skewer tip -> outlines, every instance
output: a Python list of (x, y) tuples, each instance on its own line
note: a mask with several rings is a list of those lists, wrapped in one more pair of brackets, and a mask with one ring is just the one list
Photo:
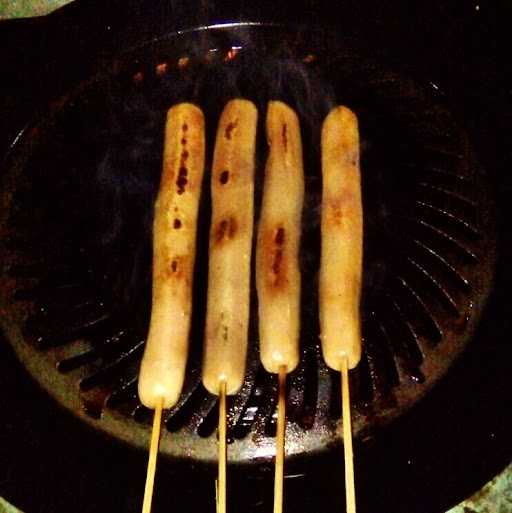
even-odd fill
[(275, 472), (274, 491), (274, 513), (282, 513), (283, 509), (284, 470), (285, 444), (286, 412), (286, 381), (287, 367), (283, 365), (279, 367), (278, 376), (279, 387), (278, 394), (278, 416), (277, 423), (276, 446)]
[(343, 438), (344, 452), (345, 474), (346, 504), (346, 509), (347, 513), (356, 513), (355, 492), (355, 486), (353, 460), (352, 425), (351, 418), (351, 411), (349, 385), (349, 370), (347, 357), (343, 357), (341, 363), (341, 390), (342, 400)]
[(217, 513), (226, 513), (226, 478), (227, 456), (227, 448), (226, 431), (227, 423), (226, 400), (226, 394), (227, 386), (226, 381), (222, 380), (219, 385), (219, 400), (218, 445), (218, 478), (216, 486), (216, 497)]
[(164, 401), (162, 397), (157, 403), (155, 408), (152, 431), (150, 445), (149, 455), (146, 478), (142, 511), (142, 513), (150, 513), (152, 503), (157, 457), (159, 446), (161, 427), (161, 423), (163, 404)]

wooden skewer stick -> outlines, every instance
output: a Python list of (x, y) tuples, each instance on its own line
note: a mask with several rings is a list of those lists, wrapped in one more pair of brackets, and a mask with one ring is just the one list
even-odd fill
[(346, 513), (356, 513), (353, 455), (352, 432), (351, 414), (348, 369), (348, 359), (344, 356), (341, 363), (341, 381), (342, 403), (343, 436), (345, 471), (346, 507)]
[(219, 410), (218, 433), (218, 471), (217, 494), (217, 513), (226, 513), (226, 470), (227, 452), (226, 429), (227, 420), (226, 405), (226, 381), (222, 381), (220, 385), (219, 396)]
[(161, 423), (163, 404), (163, 398), (157, 405), (155, 409), (150, 446), (144, 495), (142, 513), (150, 513), (151, 509), (156, 468), (157, 457), (159, 445), (161, 428)]
[(283, 493), (284, 471), (285, 441), (286, 411), (286, 366), (280, 366), (278, 376), (279, 385), (278, 398), (278, 411), (276, 445), (275, 474), (274, 489), (274, 513), (282, 513), (283, 509)]

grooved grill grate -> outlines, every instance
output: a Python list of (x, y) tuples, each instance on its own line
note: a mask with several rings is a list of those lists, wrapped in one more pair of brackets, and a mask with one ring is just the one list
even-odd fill
[[(253, 99), (259, 108), (257, 205), (266, 146), (261, 127), (267, 99), (278, 97), (292, 104), (300, 115), (305, 150), (306, 194), (301, 262), (303, 277), (301, 363), (288, 379), (288, 449), (291, 455), (323, 450), (338, 439), (335, 427), (340, 416), (338, 376), (323, 365), (318, 344), (317, 286), (320, 186), (318, 129), (322, 117), (335, 102), (348, 104), (360, 118), (365, 226), (365, 272), (362, 309), (364, 348), (361, 364), (352, 374), (355, 433), (363, 436), (376, 425), (390, 421), (419, 399), (448, 367), (470, 337), (489, 289), (494, 255), (491, 204), (485, 180), (466, 139), (432, 85), (418, 83), (341, 43), (336, 47), (318, 35), (303, 34), (281, 38), (263, 27), (197, 31), (126, 53), (114, 66), (60, 101), (49, 114), (26, 131), (12, 152), (5, 181), (6, 197), (0, 219), (2, 307), (7, 313), (5, 328), (27, 369), (60, 401), (89, 422), (136, 445), (144, 445), (152, 416), (137, 400), (137, 374), (149, 318), (151, 273), (151, 210), (159, 176), (164, 114), (170, 104), (187, 99), (198, 103), (206, 113), (210, 157), (216, 121), (226, 99), (239, 94)], [(177, 406), (165, 414), (165, 424), (172, 437), (163, 437), (162, 451), (179, 457), (211, 460), (215, 458), (216, 401), (200, 385), (201, 333), (204, 318), (209, 200), (206, 193), (201, 207), (191, 352), (184, 391)], [(246, 383), (238, 395), (229, 399), (230, 459), (247, 461), (272, 455), (277, 387), (276, 377), (265, 373), (258, 361), (254, 286)]]

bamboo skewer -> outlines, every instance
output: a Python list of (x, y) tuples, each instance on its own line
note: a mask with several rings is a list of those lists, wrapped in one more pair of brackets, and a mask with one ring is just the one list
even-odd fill
[(276, 446), (275, 472), (274, 491), (274, 513), (282, 513), (283, 509), (283, 495), (284, 473), (285, 439), (286, 415), (286, 366), (280, 366), (278, 376), (279, 385), (278, 398), (278, 405), (277, 410), (278, 414), (277, 423)]
[(160, 438), (162, 413), (163, 405), (163, 398), (157, 405), (155, 409), (153, 423), (149, 454), (145, 487), (143, 503), (142, 509), (142, 513), (150, 513), (151, 511), (154, 483), (157, 459)]
[(220, 385), (219, 394), (219, 409), (218, 432), (218, 470), (217, 493), (217, 513), (226, 513), (226, 477), (227, 457), (226, 424), (227, 426), (226, 399), (226, 382), (222, 381)]
[(348, 360), (344, 356), (341, 363), (341, 384), (342, 406), (343, 430), (344, 459), (345, 467), (346, 513), (355, 513), (356, 511), (353, 457), (352, 431), (350, 399), (348, 365)]

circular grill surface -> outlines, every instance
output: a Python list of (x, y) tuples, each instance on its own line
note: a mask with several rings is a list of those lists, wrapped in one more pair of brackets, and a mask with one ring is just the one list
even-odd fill
[[(477, 163), (465, 134), (443, 104), (442, 94), (435, 84), (419, 82), (392, 67), (374, 61), (364, 50), (334, 37), (273, 27), (247, 25), (205, 28), (183, 33), (127, 52), (115, 62), (103, 65), (98, 75), (58, 101), (20, 135), (8, 158), (0, 218), (1, 303), (4, 328), (23, 365), (57, 400), (92, 425), (136, 446), (147, 446), (151, 413), (137, 402), (136, 379), (150, 314), (152, 205), (159, 181), (165, 111), (175, 102), (187, 100), (199, 104), (205, 111), (209, 159), (219, 113), (228, 99), (240, 95), (254, 100), (259, 109), (257, 205), (260, 199), (266, 144), (262, 129), (266, 103), (271, 98), (281, 98), (297, 109), (301, 121), (307, 179), (301, 263), (303, 274), (301, 364), (288, 378), (287, 453), (298, 456), (323, 451), (339, 442), (339, 377), (323, 365), (318, 344), (316, 275), (319, 259), (319, 126), (326, 113), (336, 102), (348, 105), (360, 118), (365, 226), (363, 317), (364, 352), (361, 364), (351, 375), (355, 435), (363, 438), (416, 403), (445, 372), (472, 335), (489, 291), (494, 261), (494, 237), (491, 205), (485, 176)], [(215, 460), (216, 401), (200, 385), (201, 336), (206, 292), (209, 197), (205, 194), (201, 204), (193, 329), (187, 378), (180, 403), (165, 415), (167, 431), (160, 444), (163, 454), (209, 462)], [(230, 461), (264, 461), (274, 453), (276, 378), (263, 372), (258, 360), (256, 302), (253, 288), (248, 366), (244, 388), (229, 403)]]

